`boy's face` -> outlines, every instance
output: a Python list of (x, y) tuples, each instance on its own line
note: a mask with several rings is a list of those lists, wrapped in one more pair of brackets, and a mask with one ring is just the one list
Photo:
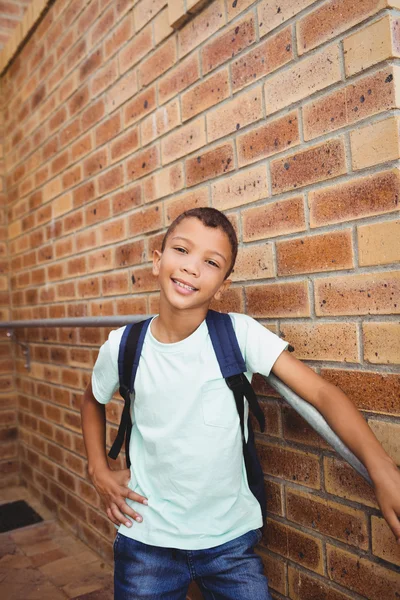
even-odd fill
[(229, 238), (222, 229), (206, 227), (200, 220), (194, 217), (189, 217), (182, 221), (167, 238), (165, 248), (162, 253), (156, 250), (153, 255), (153, 274), (159, 277), (162, 299), (166, 301), (172, 306), (178, 309), (202, 308), (207, 310), (212, 298), (219, 299), (220, 295), (230, 284), (230, 280), (223, 280), (230, 266), (232, 254)]

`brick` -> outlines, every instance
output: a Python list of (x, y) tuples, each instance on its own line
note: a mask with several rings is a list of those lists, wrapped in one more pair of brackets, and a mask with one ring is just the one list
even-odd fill
[(276, 243), (278, 275), (287, 275), (311, 272), (328, 271), (353, 268), (352, 230), (344, 230), (320, 235), (281, 241)]
[(271, 162), (271, 171), (272, 193), (276, 194), (293, 189), (335, 177), (342, 174), (346, 173), (345, 150), (344, 143), (342, 138), (334, 139), (283, 158)]
[(351, 545), (364, 549), (368, 548), (367, 520), (364, 512), (349, 507), (345, 505), (329, 501), (325, 499), (292, 490), (287, 490), (287, 518), (302, 525)]
[(235, 287), (231, 287), (223, 293), (222, 297), (218, 301), (214, 299), (211, 303), (210, 308), (217, 311), (222, 312), (236, 312), (243, 313), (244, 307), (242, 288)]
[(243, 241), (251, 241), (305, 230), (304, 200), (302, 196), (299, 196), (280, 201), (268, 203), (258, 207), (246, 209), (242, 211), (242, 231)]
[(329, 40), (337, 35), (358, 24), (365, 19), (373, 15), (387, 5), (386, 0), (366, 0), (363, 2), (354, 3), (350, 0), (330, 0), (308, 14), (297, 22), (297, 30), (298, 50), (299, 54), (306, 52)]
[(150, 231), (154, 231), (161, 228), (163, 225), (163, 218), (162, 205), (158, 204), (144, 209), (132, 214), (129, 218), (128, 223), (128, 231), (131, 236), (139, 235)]
[(96, 23), (91, 33), (91, 46), (93, 47), (105, 36), (107, 32), (113, 29), (115, 22), (115, 15), (114, 8), (112, 5), (100, 18), (96, 20)]
[(392, 57), (399, 57), (398, 48), (393, 47), (392, 31), (397, 29), (396, 20), (387, 15), (383, 18), (363, 28), (363, 29), (348, 37), (343, 42), (346, 77), (349, 77), (377, 63)]
[(220, 210), (225, 210), (234, 207), (239, 206), (268, 197), (268, 193), (267, 176), (265, 166), (258, 166), (250, 169), (240, 171), (239, 173), (227, 178), (225, 178), (212, 184), (211, 189), (212, 203), (214, 207)]
[(185, 89), (200, 78), (200, 73), (199, 58), (197, 52), (182, 61), (168, 73), (158, 81), (158, 89), (159, 103), (162, 104), (169, 100), (177, 94)]
[(399, 172), (396, 168), (383, 172), (374, 174), (341, 184), (329, 187), (311, 191), (309, 195), (310, 221), (311, 227), (315, 227), (374, 215), (391, 212), (398, 210), (398, 199), (400, 191), (399, 178)]
[(260, 549), (256, 548), (256, 552), (262, 560), (264, 571), (268, 579), (268, 584), (270, 588), (279, 592), (284, 595), (286, 595), (286, 582), (287, 578), (286, 573), (287, 567), (285, 562), (281, 558), (277, 558), (272, 555), (267, 554)]
[(335, 458), (324, 457), (325, 487), (327, 492), (333, 495), (369, 506), (374, 507), (378, 507), (373, 489), (365, 480), (362, 476), (357, 473), (347, 462), (341, 461)]
[(131, 278), (132, 282), (132, 294), (141, 293), (155, 291), (159, 289), (157, 278), (152, 274), (152, 267), (140, 267), (132, 270), (132, 274)]
[(91, 94), (93, 98), (111, 86), (118, 78), (118, 67), (116, 59), (106, 64), (103, 68), (98, 70), (96, 74), (91, 81)]
[(81, 121), (81, 131), (85, 131), (91, 128), (96, 123), (102, 119), (105, 115), (105, 107), (104, 102), (101, 98), (100, 100), (93, 104), (82, 114)]
[(178, 215), (187, 210), (198, 207), (209, 206), (209, 192), (207, 187), (202, 187), (179, 196), (171, 198), (165, 202), (166, 225), (168, 226)]
[(93, 145), (92, 140), (91, 133), (88, 134), (80, 138), (76, 143), (72, 145), (71, 150), (71, 160), (74, 162), (86, 155), (90, 153), (93, 149)]
[(190, 89), (181, 96), (182, 111), (182, 120), (184, 121), (202, 112), (227, 98), (230, 94), (229, 72), (227, 68), (217, 72)]
[(160, 165), (159, 150), (157, 145), (154, 146), (135, 154), (133, 158), (129, 159), (126, 163), (126, 170), (129, 181), (133, 181), (148, 174), (154, 170)]
[(307, 487), (319, 489), (320, 485), (319, 460), (316, 455), (274, 445), (260, 442), (257, 446), (261, 464), (264, 472), (267, 474), (287, 480), (296, 482)]
[(134, 10), (134, 18), (136, 29), (137, 31), (143, 27), (167, 4), (166, 0), (151, 0), (147, 2), (138, 3)]
[(244, 246), (240, 249), (232, 276), (232, 281), (242, 281), (267, 278), (275, 276), (275, 269), (274, 265), (272, 244), (264, 244), (255, 246), (253, 245), (248, 247)]
[(400, 106), (400, 100), (397, 83), (399, 76), (398, 67), (387, 67), (380, 71), (357, 80), (356, 82), (307, 104), (303, 108), (305, 140), (307, 140), (356, 122), (369, 116)]
[(241, 22), (236, 22), (234, 26), (223, 32), (202, 48), (201, 53), (202, 69), (203, 75), (214, 69), (252, 44), (256, 41), (256, 35), (254, 17), (252, 14), (239, 21)]
[[(113, 55), (133, 37), (134, 31), (134, 25), (133, 16), (132, 12), (127, 15), (113, 31), (111, 35), (107, 37), (104, 43), (105, 56), (105, 60), (107, 60)], [(151, 42), (151, 35), (150, 37), (150, 44)]]
[(168, 7), (159, 13), (154, 20), (154, 40), (156, 46), (161, 42), (167, 37), (174, 32), (174, 29), (170, 26), (168, 16)]
[(265, 488), (267, 499), (267, 506), (269, 513), (275, 514), (281, 516), (283, 515), (283, 486), (280, 484), (270, 480), (266, 481), (264, 480), (265, 484)]
[(371, 322), (363, 324), (364, 361), (374, 364), (400, 364), (400, 324), (393, 322)]
[(113, 243), (126, 239), (126, 231), (127, 227), (125, 218), (120, 218), (120, 219), (109, 221), (104, 224), (100, 227), (100, 239), (102, 244)]
[(296, 569), (289, 565), (288, 575), (289, 585), (289, 597), (294, 600), (351, 600), (350, 596), (346, 595), (330, 586), (328, 582), (317, 580), (308, 573)]
[(266, 529), (265, 542), (269, 550), (297, 562), (307, 568), (322, 574), (323, 570), (322, 541), (275, 520), (267, 519)]
[(176, 41), (176, 37), (171, 37), (165, 42), (150, 56), (141, 63), (139, 67), (139, 78), (141, 87), (146, 86), (160, 76), (174, 65), (177, 59)]
[(105, 270), (113, 268), (113, 256), (112, 249), (101, 249), (94, 252), (88, 255), (88, 264), (89, 272), (101, 272)]
[(82, 84), (84, 80), (88, 78), (91, 74), (99, 69), (102, 64), (103, 60), (103, 55), (102, 50), (103, 49), (99, 48), (90, 55), (82, 64), (79, 69), (79, 83)]
[(319, 360), (353, 362), (359, 362), (358, 355), (357, 329), (355, 323), (318, 323), (314, 324), (298, 323), (283, 323), (281, 326), (281, 335), (294, 347), (296, 359), (305, 360)]
[(102, 145), (107, 142), (118, 134), (121, 130), (121, 118), (119, 113), (116, 113), (98, 126), (95, 131), (95, 136), (96, 146), (98, 147)]
[(180, 112), (178, 100), (173, 100), (168, 104), (161, 107), (141, 122), (141, 140), (143, 146), (153, 141), (162, 135), (177, 127), (180, 123)]
[(183, 126), (169, 134), (162, 140), (161, 147), (162, 161), (163, 165), (167, 164), (181, 157), (197, 150), (206, 144), (206, 137), (204, 116), (202, 116), (188, 124)]
[(130, 71), (116, 83), (112, 87), (107, 93), (107, 99), (106, 101), (109, 112), (117, 108), (137, 93), (137, 75), (136, 71)]
[(129, 292), (129, 276), (127, 272), (120, 273), (114, 273), (102, 276), (101, 279), (102, 289), (102, 293), (104, 296), (111, 295), (125, 294)]
[(232, 86), (234, 92), (273, 72), (293, 59), (292, 37), (292, 28), (289, 26), (270, 38), (267, 39), (256, 47), (232, 63), (231, 67), (232, 77)]
[(347, 394), (357, 407), (360, 410), (372, 411), (378, 413), (394, 415), (400, 415), (400, 410), (398, 400), (400, 389), (400, 377), (396, 374), (382, 373), (378, 373), (366, 371), (351, 371), (328, 369), (322, 369), (321, 374), (327, 380), (341, 388), (343, 392)]
[(101, 149), (93, 154), (83, 162), (83, 168), (85, 177), (89, 177), (97, 173), (107, 166), (108, 162), (108, 155), (106, 149)]
[(91, 278), (78, 281), (78, 291), (79, 297), (83, 298), (94, 297), (98, 297), (100, 294), (100, 287), (99, 280), (95, 278)]
[(258, 5), (257, 9), (258, 15), (259, 29), (260, 37), (265, 35), (280, 25), (299, 13), (317, 0), (288, 0), (279, 4), (273, 3), (269, 0), (263, 0)]
[(124, 168), (123, 164), (120, 164), (110, 169), (105, 173), (98, 177), (98, 191), (100, 195), (107, 193), (119, 187), (123, 184), (124, 178)]
[(155, 86), (147, 89), (143, 92), (139, 94), (126, 104), (124, 108), (124, 124), (125, 128), (139, 120), (154, 109), (156, 105)]
[(234, 99), (225, 103), (220, 107), (208, 113), (206, 117), (207, 127), (207, 136), (208, 142), (212, 142), (254, 122), (263, 118), (262, 95), (261, 86), (238, 96)]
[(186, 179), (186, 186), (190, 187), (199, 183), (218, 176), (230, 171), (235, 168), (234, 150), (232, 141), (224, 144), (185, 161)]
[(310, 309), (307, 283), (303, 281), (299, 282), (270, 284), (251, 286), (247, 286), (245, 292), (247, 300), (247, 304), (248, 314), (256, 318), (297, 317), (305, 317), (310, 315)]
[(379, 273), (375, 273), (318, 279), (315, 284), (316, 315), (348, 315), (371, 314), (398, 314), (400, 310), (398, 299), (400, 280), (400, 273), (387, 271)]
[(400, 581), (398, 574), (365, 558), (359, 556), (332, 546), (327, 544), (327, 560), (328, 572), (330, 579), (353, 591), (358, 593), (370, 600), (381, 600), (383, 597), (386, 600), (395, 600), (399, 597), (400, 591)]
[(400, 157), (399, 130), (399, 118), (395, 117), (390, 118), (376, 122), (350, 132), (350, 139), (352, 159), (352, 165), (354, 170), (360, 169), (375, 165), (384, 162), (395, 160)]
[[(397, 423), (388, 423), (388, 422), (369, 419), (368, 424), (382, 445), (385, 450), (398, 466), (400, 464), (400, 425)], [(400, 559), (400, 553), (398, 558)]]
[(178, 33), (178, 43), (179, 57), (181, 58), (187, 54), (196, 47), (212, 35), (226, 23), (225, 9), (223, 0), (217, 0), (188, 22)]
[(306, 98), (319, 91), (341, 80), (339, 46), (335, 45), (331, 45), (318, 53), (302, 59), (292, 67), (287, 69), (272, 76), (265, 82), (264, 87), (267, 114), (271, 114), (302, 99)]
[(114, 215), (116, 215), (131, 209), (141, 204), (142, 202), (142, 190), (140, 182), (139, 184), (135, 184), (116, 194), (112, 198), (112, 211)]
[(139, 136), (137, 127), (133, 127), (123, 133), (117, 137), (113, 141), (110, 145), (110, 150), (111, 162), (114, 162), (128, 155), (133, 153), (139, 146)]
[(371, 516), (372, 542), (372, 551), (374, 555), (379, 557), (390, 563), (400, 566), (400, 549), (393, 534), (385, 520), (375, 516)]
[(134, 36), (121, 50), (118, 55), (118, 60), (121, 75), (124, 73), (138, 62), (151, 51), (153, 47), (151, 26), (148, 26), (142, 31)]
[(184, 178), (183, 167), (180, 162), (159, 171), (144, 181), (143, 185), (144, 201), (147, 203), (171, 194), (183, 188), (184, 184)]
[(357, 227), (359, 252), (359, 262), (360, 266), (375, 265), (393, 263), (400, 261), (400, 220), (395, 221), (390, 221), (361, 226)]
[(144, 243), (142, 239), (138, 241), (132, 242), (116, 247), (115, 252), (115, 264), (116, 268), (124, 267), (129, 266), (140, 264), (144, 261)]

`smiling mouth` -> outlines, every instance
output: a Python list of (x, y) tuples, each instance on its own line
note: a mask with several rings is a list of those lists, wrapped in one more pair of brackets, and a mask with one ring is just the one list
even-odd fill
[(182, 282), (178, 280), (171, 278), (174, 283), (180, 287), (181, 287), (184, 289), (191, 291), (197, 291), (197, 288), (195, 288), (192, 286), (185, 284)]

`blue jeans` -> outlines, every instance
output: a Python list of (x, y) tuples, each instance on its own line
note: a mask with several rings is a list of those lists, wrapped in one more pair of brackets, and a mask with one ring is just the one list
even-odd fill
[(254, 551), (254, 546), (261, 538), (261, 530), (252, 530), (247, 533), (231, 541), (209, 549), (189, 551), (153, 546), (139, 542), (118, 533), (114, 543), (114, 600), (185, 600), (190, 582), (195, 579), (206, 600), (271, 600), (261, 559)]

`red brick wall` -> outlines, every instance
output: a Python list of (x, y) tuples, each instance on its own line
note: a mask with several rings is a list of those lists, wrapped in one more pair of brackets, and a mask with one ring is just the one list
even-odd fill
[[(14, 381), (14, 347), (7, 335), (8, 331), (1, 329), (0, 334), (0, 487), (18, 485), (20, 478), (20, 464), (18, 454), (18, 434), (17, 421), (18, 415)], [(11, 317), (10, 300), (10, 284), (9, 279), (10, 267), (7, 246), (7, 196), (5, 192), (4, 127), (4, 102), (0, 92), (0, 321), (9, 321)]]
[[(167, 0), (57, 0), (2, 78), (9, 256), (11, 263), (11, 314), (14, 319), (142, 313), (157, 311), (157, 287), (151, 275), (150, 259), (170, 221), (186, 207), (209, 205), (226, 211), (239, 233), (240, 252), (232, 287), (219, 308), (246, 312), (289, 340), (297, 356), (344, 390), (363, 413), (392, 456), (400, 464), (399, 343), (399, 192), (400, 0), (234, 0), (212, 0), (174, 30), (169, 26)], [(275, 597), (297, 600), (394, 599), (400, 594), (400, 553), (378, 511), (370, 488), (258, 379), (269, 429), (259, 442), (270, 502), (269, 532), (259, 547)], [(110, 559), (114, 528), (99, 509), (97, 496), (88, 482), (79, 413), (80, 401), (100, 344), (106, 339), (106, 329), (32, 329), (17, 334), (31, 345), (32, 371), (26, 372), (21, 354), (16, 360), (22, 480), (67, 526)], [(107, 407), (109, 444), (115, 434), (122, 403), (116, 401)]]

